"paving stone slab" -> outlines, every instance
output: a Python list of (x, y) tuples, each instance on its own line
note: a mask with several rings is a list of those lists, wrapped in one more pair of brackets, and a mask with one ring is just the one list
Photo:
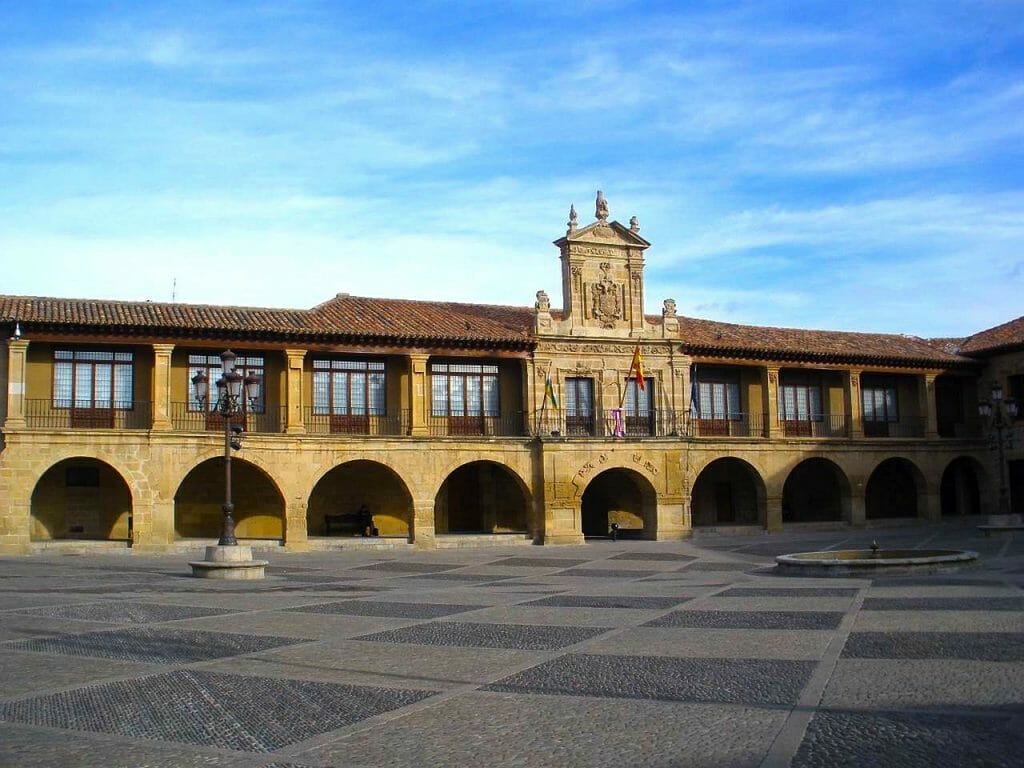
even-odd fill
[(814, 630), (835, 629), (842, 619), (844, 613), (838, 612), (793, 611), (720, 611), (680, 610), (646, 623), (642, 626), (655, 627), (698, 627), (740, 629), (771, 629)]
[(688, 562), (697, 559), (695, 556), (674, 553), (650, 552), (625, 552), (608, 558), (610, 560), (626, 560), (660, 562)]
[(396, 561), (385, 561), (367, 565), (359, 566), (349, 569), (355, 571), (369, 571), (387, 573), (436, 573), (465, 567), (463, 564), (454, 564)]
[(858, 593), (859, 589), (851, 587), (734, 587), (716, 594), (720, 597), (805, 597), (809, 598), (828, 597), (852, 597)]
[(431, 691), (364, 687), (262, 677), (249, 677), (198, 670), (179, 670), (160, 675), (94, 685), (59, 693), (0, 704), (0, 720), (66, 729), (119, 734), (137, 738), (203, 745), (250, 752), (270, 752), (299, 741), (405, 706), (432, 695)]
[(851, 596), (841, 597), (772, 596), (734, 596), (714, 593), (692, 601), (685, 607), (689, 610), (709, 610), (737, 612), (844, 612), (850, 608), (854, 600)]
[(1024, 635), (1009, 633), (927, 632), (855, 632), (850, 633), (842, 652), (842, 658), (915, 659), (956, 659), (994, 661), (1024, 661)]
[(873, 713), (825, 710), (817, 712), (812, 718), (802, 743), (792, 763), (793, 768), (887, 768), (891, 766), (933, 766), (937, 768), (961, 768), (966, 767), (1007, 768), (1019, 766), (1024, 749), (1024, 735), (1011, 722), (1011, 713), (996, 712), (988, 716), (975, 716), (958, 713), (913, 713), (883, 712)]
[(502, 566), (529, 567), (534, 567), (558, 569), (570, 568), (591, 561), (584, 559), (556, 558), (557, 557), (512, 557), (497, 561), (493, 564)]
[(665, 610), (686, 601), (690, 597), (677, 597), (638, 595), (590, 595), (562, 594), (532, 601), (524, 605), (532, 607), (537, 606), (597, 608), (620, 609), (656, 610)]
[(876, 587), (921, 587), (944, 586), (1005, 586), (1004, 581), (988, 578), (974, 578), (966, 576), (944, 575), (937, 574), (930, 576), (881, 577), (872, 579), (872, 585)]
[(633, 768), (669, 768), (673, 766), (758, 768), (767, 747), (787, 715), (781, 709), (636, 700), (627, 701), (594, 698), (534, 695), (529, 697), (489, 692), (474, 692), (405, 714), (374, 733), (372, 739), (358, 732), (303, 753), (302, 758), (348, 768), (367, 768), (379, 766), (490, 766), (494, 768), (594, 768), (598, 766), (619, 766)]
[(64, 619), (71, 619), (121, 624), (139, 624), (168, 621), (232, 613), (228, 609), (152, 603), (116, 601), (108, 602), (46, 607), (20, 610), (20, 613)]
[(862, 611), (857, 614), (854, 624), (855, 631), (974, 632), (995, 632), (1018, 633), (1024, 632), (1024, 614), (1012, 611), (996, 611), (992, 612), (972, 611)]
[(596, 628), (561, 626), (499, 624), (446, 622), (433, 622), (362, 636), (354, 639), (373, 642), (517, 649), (524, 650), (550, 650), (572, 645), (605, 632), (605, 628)]
[(821, 659), (834, 635), (833, 631), (819, 630), (762, 630), (701, 628), (673, 628), (640, 626), (629, 628), (593, 639), (586, 644), (587, 653), (650, 656), (669, 656), (687, 658), (734, 658), (789, 659), (800, 660)]
[(579, 567), (565, 571), (563, 575), (569, 577), (603, 578), (630, 579), (637, 579), (653, 575), (660, 572), (649, 570), (615, 569), (595, 568), (586, 568)]
[(823, 695), (822, 704), (832, 708), (848, 708), (872, 710), (894, 710), (921, 708), (948, 708), (1013, 706), (1024, 707), (1024, 662), (992, 662), (973, 660), (933, 659), (876, 659), (840, 658)]
[(0, 642), (50, 636), (85, 631), (92, 628), (99, 629), (109, 628), (109, 623), (58, 619), (46, 616), (38, 616), (21, 613), (6, 612), (0, 616)]
[(794, 705), (816, 664), (810, 661), (742, 659), (693, 659), (651, 656), (567, 654), (496, 682), (484, 689), (514, 693), (533, 693), (674, 701), (769, 705)]
[(193, 748), (157, 742), (144, 742), (124, 738), (118, 739), (108, 735), (77, 732), (69, 739), (65, 733), (16, 724), (0, 723), (0, 765), (21, 768), (256, 768), (259, 763), (253, 763), (251, 752), (244, 757), (245, 762), (218, 754), (200, 753)]
[(764, 563), (764, 564), (744, 562), (710, 561), (695, 561), (683, 567), (682, 572), (739, 572), (744, 573), (766, 568), (773, 564)]
[(294, 612), (336, 614), (416, 619), (421, 618), (434, 618), (472, 611), (488, 607), (483, 605), (458, 605), (438, 603), (418, 603), (351, 600), (347, 601), (300, 606), (287, 610)]
[(94, 657), (157, 663), (187, 663), (244, 654), (305, 641), (295, 638), (247, 635), (152, 627), (139, 627), (125, 630), (62, 635), (51, 637), (9, 642), (4, 645), (4, 649), (39, 653)]
[(951, 610), (962, 611), (1024, 611), (1024, 597), (869, 597), (864, 599), (862, 609), (880, 611), (887, 610), (910, 611)]
[(142, 662), (91, 658), (86, 661), (79, 657), (63, 656), (50, 656), (7, 651), (0, 645), (0, 698), (10, 698), (52, 689), (58, 689), (100, 680), (110, 677), (146, 674), (164, 670), (159, 665)]

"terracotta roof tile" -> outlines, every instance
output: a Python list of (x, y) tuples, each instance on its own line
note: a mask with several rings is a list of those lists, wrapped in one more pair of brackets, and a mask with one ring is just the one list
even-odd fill
[(1008, 322), (992, 328), (984, 330), (969, 337), (964, 341), (961, 350), (965, 354), (985, 354), (1001, 350), (1024, 347), (1024, 315)]
[(680, 333), (683, 349), (695, 353), (729, 356), (746, 355), (765, 359), (800, 360), (830, 360), (850, 362), (864, 362), (955, 365), (970, 361), (932, 345), (925, 339), (910, 336), (739, 325), (684, 317), (679, 317)]

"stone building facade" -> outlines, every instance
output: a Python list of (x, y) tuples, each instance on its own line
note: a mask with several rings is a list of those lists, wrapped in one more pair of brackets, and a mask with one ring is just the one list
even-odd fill
[[(740, 528), (757, 531), (996, 514), (1000, 487), (1008, 487), (1012, 512), (1024, 512), (1024, 455), (1020, 441), (993, 452), (990, 431), (976, 408), (997, 381), (1008, 396), (1024, 397), (1024, 317), (964, 339), (927, 340), (902, 336), (744, 326), (677, 316), (674, 300), (665, 299), (659, 316), (644, 315), (645, 240), (634, 216), (628, 226), (609, 219), (607, 201), (599, 194), (593, 223), (581, 227), (572, 209), (566, 235), (555, 242), (561, 261), (562, 307), (540, 290), (533, 306), (511, 307), (337, 296), (307, 311), (0, 296), (0, 330), (6, 338), (0, 369), (6, 398), (0, 398), (0, 552), (12, 553), (72, 543), (155, 551), (201, 546), (218, 535), (223, 490), (224, 423), (197, 399), (190, 379), (201, 370), (217, 378), (220, 351), (233, 349), (239, 372), (259, 377), (258, 393), (238, 420), (246, 435), (232, 462), (238, 538), (298, 550), (385, 543), (426, 547), (497, 542), (576, 543), (617, 530), (625, 537), (671, 540), (703, 529)], [(333, 530), (331, 523), (366, 508), (375, 530)]]

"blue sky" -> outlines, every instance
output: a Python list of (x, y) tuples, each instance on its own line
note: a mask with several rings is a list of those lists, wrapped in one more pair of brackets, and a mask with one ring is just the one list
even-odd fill
[(1024, 4), (1017, 0), (896, 2), (451, 2), (63, 2), (0, 0), (0, 293), (168, 301), (306, 308), (343, 291), (359, 295), (531, 305), (539, 288), (560, 304), (559, 255), (550, 242), (564, 234), (570, 202), (590, 222), (595, 190), (603, 189), (615, 220), (637, 215), (648, 240), (646, 291), (649, 313), (673, 297), (681, 314), (739, 323), (906, 333), (925, 336), (965, 335), (1024, 314)]

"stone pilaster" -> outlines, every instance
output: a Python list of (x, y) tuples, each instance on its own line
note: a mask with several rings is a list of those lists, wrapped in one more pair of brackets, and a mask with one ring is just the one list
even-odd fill
[(429, 428), (430, 398), (429, 385), (429, 377), (427, 367), (429, 355), (424, 354), (412, 354), (407, 357), (409, 364), (409, 382), (410, 390), (408, 398), (410, 413), (410, 434), (414, 436), (429, 436)]
[(151, 395), (152, 405), (152, 430), (172, 430), (171, 407), (171, 356), (174, 349), (174, 344), (153, 344), (154, 360)]
[[(761, 373), (762, 386), (764, 391), (764, 416), (765, 420), (764, 437), (771, 439), (781, 436), (781, 426), (779, 420), (779, 407), (778, 400), (780, 367), (768, 365), (762, 368)], [(778, 524), (781, 528), (781, 513)], [(773, 530), (769, 525), (769, 530)]]
[(413, 517), (410, 534), (412, 542), (417, 548), (430, 549), (436, 548), (434, 508), (434, 499), (414, 499), (413, 506)]
[(22, 428), (26, 427), (25, 410), (27, 353), (29, 341), (21, 339), (9, 339), (7, 343), (7, 385), (5, 429)]
[(780, 532), (783, 528), (782, 499), (782, 495), (773, 496), (771, 495), (766, 498), (766, 514), (765, 527), (768, 532)]
[(866, 509), (865, 484), (861, 478), (850, 478), (851, 482), (851, 490), (849, 512), (849, 524), (853, 527), (864, 527), (866, 524)]
[(286, 403), (285, 432), (289, 434), (300, 434), (305, 433), (303, 401), (303, 369), (306, 350), (296, 349), (286, 349), (286, 386), (285, 399)]
[(852, 369), (845, 372), (844, 381), (844, 409), (850, 422), (850, 437), (854, 439), (860, 439), (864, 437), (862, 406), (860, 387), (860, 381), (862, 372), (858, 369)]
[(659, 541), (674, 540), (689, 538), (692, 534), (689, 517), (686, 510), (686, 506), (682, 499), (659, 499), (656, 511), (656, 529), (654, 533), (654, 538)]
[(935, 383), (936, 375), (932, 373), (919, 375), (918, 380), (919, 411), (924, 427), (923, 436), (927, 439), (938, 439), (937, 414), (935, 391)]
[(285, 550), (293, 552), (303, 552), (309, 550), (307, 520), (307, 505), (302, 499), (291, 499), (285, 502), (285, 521), (284, 542)]
[(168, 551), (173, 547), (175, 539), (174, 524), (174, 500), (158, 500), (150, 503), (138, 502), (133, 505), (132, 514), (133, 519), (132, 546), (133, 550), (157, 552)]

